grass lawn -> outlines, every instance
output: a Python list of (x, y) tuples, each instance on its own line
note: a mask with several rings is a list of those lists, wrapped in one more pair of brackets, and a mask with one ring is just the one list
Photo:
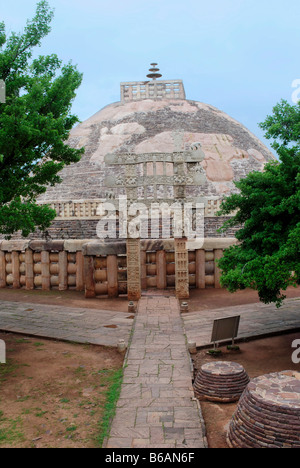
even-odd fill
[(20, 335), (8, 333), (0, 333), (0, 338), (6, 342), (7, 364), (0, 364), (0, 448), (8, 448), (12, 447), (23, 448), (92, 448), (101, 447), (104, 439), (107, 435), (119, 395), (122, 378), (123, 358), (115, 349), (89, 345), (82, 345), (42, 339), (24, 337)]

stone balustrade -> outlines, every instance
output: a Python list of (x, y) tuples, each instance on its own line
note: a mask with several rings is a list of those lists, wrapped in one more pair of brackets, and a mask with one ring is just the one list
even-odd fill
[[(104, 200), (100, 199), (94, 199), (92, 200), (61, 201), (55, 201), (51, 200), (46, 202), (39, 202), (40, 205), (46, 204), (56, 211), (57, 216), (56, 217), (57, 220), (62, 219), (71, 219), (69, 220), (78, 219), (100, 219), (99, 213), (98, 209)], [(207, 203), (205, 207), (204, 213), (205, 217), (216, 217), (216, 213), (220, 210), (220, 207), (222, 200), (217, 197), (207, 199)], [(113, 203), (113, 200), (105, 200), (106, 201)]]
[[(48, 290), (52, 289), (63, 290), (72, 289), (86, 292), (86, 297), (104, 296), (115, 297), (127, 294), (127, 266), (126, 243), (121, 241), (111, 242), (88, 240), (56, 240), (52, 241), (35, 240), (31, 241), (0, 241), (0, 288), (23, 288), (29, 290), (35, 289)], [(141, 241), (140, 268), (141, 289), (174, 289), (176, 285), (176, 274), (177, 270), (174, 240), (166, 241)], [(211, 287), (220, 288), (220, 271), (214, 261), (222, 256), (223, 249), (236, 242), (235, 239), (213, 239), (205, 239), (203, 246), (192, 242), (187, 242), (187, 253), (188, 273), (186, 280), (190, 289), (194, 288), (203, 289)]]

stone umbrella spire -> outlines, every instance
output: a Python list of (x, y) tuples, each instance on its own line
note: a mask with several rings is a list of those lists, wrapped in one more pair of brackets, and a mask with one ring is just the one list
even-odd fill
[(162, 76), (162, 74), (158, 73), (160, 71), (158, 67), (157, 69), (157, 63), (152, 63), (150, 64), (152, 68), (149, 69), (149, 70), (151, 73), (147, 75), (148, 78), (152, 78), (154, 82), (157, 78), (161, 78)]

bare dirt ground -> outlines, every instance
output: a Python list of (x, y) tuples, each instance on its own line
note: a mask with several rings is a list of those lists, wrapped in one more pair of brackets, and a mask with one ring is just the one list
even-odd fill
[(115, 349), (89, 345), (81, 345), (50, 340), (40, 339), (7, 333), (0, 333), (0, 338), (6, 342), (7, 364), (0, 364), (0, 448), (16, 447), (21, 448), (92, 448), (98, 446), (99, 426), (103, 413), (107, 391), (115, 373), (122, 368), (123, 358)]
[[(20, 335), (0, 333), (0, 339), (6, 341), (8, 364), (0, 366), (0, 448), (9, 447), (46, 447), (69, 448), (82, 447), (86, 448), (98, 446), (97, 437), (106, 399), (106, 393), (115, 372), (122, 367), (123, 358), (115, 349), (96, 346), (88, 346), (42, 339)], [(299, 333), (244, 343), (240, 345), (241, 351), (237, 353), (225, 351), (220, 360), (230, 360), (238, 362), (244, 366), (250, 377), (255, 377), (262, 374), (290, 369), (300, 370), (300, 365), (291, 364), (292, 340), (300, 338)], [(53, 290), (49, 292), (0, 289), (0, 300), (14, 301), (118, 311), (128, 313), (128, 298), (122, 298), (111, 300), (103, 298), (85, 299), (84, 294), (76, 291), (67, 291), (61, 292)], [(224, 289), (192, 290), (189, 305), (190, 312), (213, 309), (220, 307), (255, 303), (260, 302), (256, 292), (247, 290), (231, 294)], [(213, 403), (201, 402), (202, 410), (206, 423), (209, 445), (213, 448), (227, 447), (225, 439), (226, 430), (237, 404), (222, 405)], [(207, 356), (206, 351), (200, 351), (195, 358), (195, 367), (199, 368), (202, 364), (214, 358)], [(288, 288), (287, 298), (300, 297), (300, 289)]]
[[(223, 354), (217, 358), (207, 355), (207, 350), (201, 350), (195, 355), (194, 359), (195, 373), (204, 364), (212, 360), (233, 361), (243, 365), (251, 379), (260, 375), (287, 370), (296, 370), (300, 371), (300, 364), (293, 364), (291, 357), (294, 350), (291, 345), (293, 341), (300, 338), (300, 333), (294, 333), (275, 337), (262, 339), (240, 344), (240, 352), (228, 351), (226, 347), (221, 347)], [(206, 426), (209, 448), (228, 448), (226, 441), (226, 434), (229, 423), (238, 403), (222, 404), (201, 401), (201, 406)]]
[[(107, 299), (106, 297), (86, 299), (83, 292), (79, 292), (74, 290), (60, 291), (55, 290), (47, 291), (36, 290), (30, 291), (23, 289), (0, 289), (0, 300), (32, 303), (54, 305), (63, 305), (67, 307), (77, 307), (117, 311), (128, 313), (128, 301), (127, 297), (121, 297), (114, 299)], [(203, 290), (197, 290), (195, 289), (190, 291), (189, 308), (189, 312), (220, 308), (246, 304), (259, 303), (258, 295), (256, 291), (250, 290), (238, 291), (233, 294), (224, 289), (219, 289), (210, 288)], [(300, 288), (289, 287), (285, 294), (289, 298), (300, 297)], [(148, 291), (148, 294), (174, 294), (174, 290), (166, 291), (155, 291)]]
[(25, 302), (31, 303), (51, 305), (80, 308), (85, 308), (116, 311), (128, 313), (128, 301), (127, 297), (123, 297), (112, 299), (102, 298), (94, 298), (86, 299), (83, 292), (79, 292), (74, 290), (60, 291), (55, 290), (47, 291), (38, 290), (28, 291), (24, 289), (0, 289), (0, 300), (6, 301)]
[[(191, 312), (212, 309), (248, 304), (259, 303), (258, 292), (249, 289), (232, 293), (229, 292), (225, 289), (217, 289), (209, 288), (204, 290), (197, 290), (195, 289), (190, 291), (189, 306), (189, 311)], [(300, 297), (300, 287), (295, 288), (290, 286), (284, 293), (288, 299)]]

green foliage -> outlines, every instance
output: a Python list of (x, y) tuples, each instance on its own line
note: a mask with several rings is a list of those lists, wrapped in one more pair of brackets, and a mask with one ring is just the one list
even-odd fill
[(105, 384), (109, 385), (108, 389), (106, 393), (106, 400), (104, 408), (104, 413), (102, 418), (99, 422), (98, 428), (99, 430), (98, 436), (96, 437), (97, 445), (101, 448), (106, 437), (110, 436), (109, 435), (111, 424), (116, 412), (116, 406), (121, 392), (121, 388), (123, 377), (123, 369), (119, 369), (115, 371), (104, 370), (103, 373), (105, 377)]
[(33, 50), (40, 45), (43, 38), (49, 34), (53, 13), (46, 1), (40, 1), (37, 5), (36, 16), (28, 22), (22, 34), (11, 33), (6, 39), (4, 23), (0, 23), (0, 78), (6, 82), (6, 104), (0, 104), (0, 232), (8, 236), (20, 229), (25, 237), (38, 228), (45, 231), (55, 216), (55, 212), (47, 206), (38, 206), (35, 199), (46, 191), (46, 187), (60, 182), (59, 171), (66, 165), (79, 161), (84, 149), (72, 149), (65, 143), (73, 126), (78, 122), (77, 116), (71, 114), (71, 106), (77, 89), (81, 84), (82, 76), (71, 63), (63, 65), (56, 55), (42, 56), (32, 59)]
[(257, 172), (251, 172), (246, 178), (235, 183), (240, 193), (231, 195), (222, 203), (219, 215), (235, 215), (227, 220), (221, 230), (225, 231), (230, 227), (239, 227), (236, 236), (240, 243), (225, 250), (224, 256), (218, 263), (222, 271), (221, 284), (232, 292), (248, 288), (257, 290), (261, 301), (265, 303), (275, 302), (279, 308), (285, 297), (283, 293), (289, 286), (296, 286), (300, 284), (300, 131), (300, 105), (291, 106), (285, 101), (281, 101), (273, 110), (273, 115), (267, 117), (266, 121), (260, 125), (266, 132), (266, 137), (274, 140), (272, 144), (279, 157), (279, 161), (272, 161), (267, 164), (263, 173)]

